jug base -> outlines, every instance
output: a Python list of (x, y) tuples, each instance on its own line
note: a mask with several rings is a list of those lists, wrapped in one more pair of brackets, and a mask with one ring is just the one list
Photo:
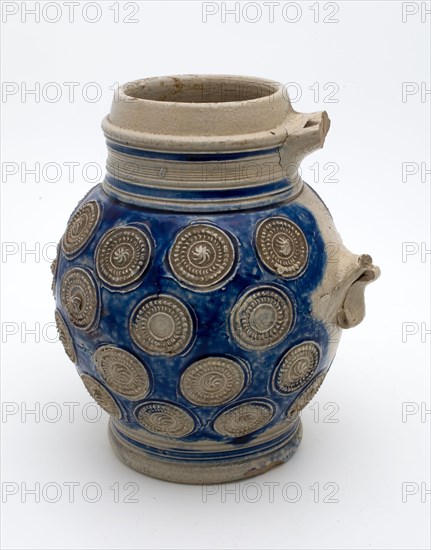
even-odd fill
[(108, 431), (110, 442), (118, 458), (129, 467), (148, 476), (172, 482), (190, 484), (209, 484), (229, 482), (253, 477), (264, 473), (272, 468), (285, 462), (291, 458), (296, 451), (302, 439), (302, 423), (300, 419), (297, 428), (290, 438), (280, 447), (264, 452), (238, 459), (211, 461), (175, 461), (164, 458), (157, 458), (120, 438), (110, 422)]

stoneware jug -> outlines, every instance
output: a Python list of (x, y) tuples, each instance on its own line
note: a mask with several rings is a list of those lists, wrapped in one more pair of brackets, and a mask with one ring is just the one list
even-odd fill
[(218, 75), (189, 75), (142, 79), (120, 87), (102, 127), (107, 140), (108, 154), (106, 178), (83, 198), (69, 220), (52, 267), (58, 334), (86, 389), (110, 416), (109, 437), (119, 458), (134, 469), (154, 477), (185, 483), (211, 483), (235, 480), (259, 474), (291, 458), (302, 438), (300, 411), (314, 398), (333, 361), (341, 330), (357, 325), (364, 317), (364, 287), (380, 275), (370, 256), (353, 254), (344, 247), (324, 202), (300, 177), (299, 164), (304, 157), (322, 146), (330, 124), (326, 112), (304, 114), (293, 111), (285, 88), (276, 82), (257, 78)]

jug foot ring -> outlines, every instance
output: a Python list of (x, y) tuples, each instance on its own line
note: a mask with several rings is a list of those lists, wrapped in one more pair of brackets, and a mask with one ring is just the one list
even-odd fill
[(235, 481), (252, 477), (262, 474), (274, 467), (283, 463), (290, 459), (296, 451), (302, 439), (302, 424), (300, 420), (297, 428), (293, 434), (282, 446), (236, 459), (209, 461), (177, 461), (156, 457), (127, 442), (120, 437), (115, 429), (109, 423), (109, 438), (115, 453), (120, 460), (128, 466), (146, 475), (167, 481), (191, 484), (211, 484)]

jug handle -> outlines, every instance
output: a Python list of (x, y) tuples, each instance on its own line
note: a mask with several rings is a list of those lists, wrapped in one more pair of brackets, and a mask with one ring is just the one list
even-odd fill
[(340, 286), (346, 288), (346, 292), (341, 306), (337, 314), (337, 324), (344, 329), (355, 327), (364, 319), (365, 313), (365, 302), (364, 295), (365, 287), (380, 276), (380, 269), (372, 264), (372, 258), (368, 255), (364, 254), (358, 257), (358, 265), (349, 273), (345, 277)]

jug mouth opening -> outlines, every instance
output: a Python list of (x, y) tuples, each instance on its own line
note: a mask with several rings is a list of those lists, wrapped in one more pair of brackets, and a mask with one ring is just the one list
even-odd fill
[(287, 117), (294, 114), (284, 87), (278, 81), (245, 75), (185, 74), (138, 79), (121, 85), (115, 93), (109, 114), (102, 123), (103, 131), (108, 139), (125, 145), (148, 150), (201, 152), (212, 151), (233, 151), (269, 148), (281, 145), (286, 137)]
[(246, 77), (226, 75), (180, 75), (149, 78), (126, 83), (122, 88), (124, 95), (132, 100), (138, 100), (182, 104), (197, 104), (208, 103), (212, 104), (225, 103), (234, 103), (264, 99), (274, 100), (273, 96), (281, 89), (281, 85), (273, 81), (251, 77)]

